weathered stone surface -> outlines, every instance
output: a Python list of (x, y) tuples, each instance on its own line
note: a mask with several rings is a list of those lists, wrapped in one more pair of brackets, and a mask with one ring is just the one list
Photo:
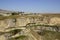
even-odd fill
[(60, 25), (60, 17), (52, 17), (50, 20), (50, 24), (59, 25)]
[[(33, 40), (38, 40), (39, 38), (38, 35), (35, 32), (39, 31), (40, 33), (41, 29), (43, 29), (43, 30), (56, 31), (54, 28), (51, 27), (45, 27), (45, 26), (36, 26), (36, 27), (34, 26), (34, 27), (31, 27), (31, 29), (33, 29), (32, 31), (35, 30), (35, 32), (31, 32), (29, 29), (30, 28), (30, 25), (29, 25), (26, 27), (27, 24), (29, 24), (29, 23), (43, 24), (44, 25), (44, 24), (49, 24), (49, 25), (60, 25), (60, 17), (56, 17), (55, 15), (54, 17), (52, 16), (51, 18), (50, 16), (44, 16), (42, 15), (42, 16), (39, 16), (39, 15), (29, 15), (27, 16), (27, 15), (23, 16), (21, 15), (21, 17), (18, 17), (18, 18), (10, 18), (10, 19), (9, 18), (8, 19), (0, 20), (0, 30), (1, 32), (8, 32), (10, 30), (6, 31), (6, 28), (13, 28), (13, 27), (16, 27), (17, 28), (17, 27), (22, 27), (22, 26), (26, 27), (26, 29), (25, 30), (23, 30), (15, 35), (14, 35), (12, 37), (17, 37), (17, 34), (19, 36), (19, 35), (27, 35), (28, 34), (30, 36), (31, 39), (28, 40), (32, 40), (33, 39)], [(11, 34), (12, 35), (13, 33), (7, 33), (5, 35), (2, 35), (0, 37), (1, 40), (3, 38), (3, 40), (5, 40), (6, 37), (5, 36), (7, 36), (8, 37), (8, 35), (10, 35)], [(29, 28), (27, 29), (28, 26)], [(29, 34), (31, 32), (31, 34)], [(37, 37), (35, 38), (35, 37)], [(35, 25), (35, 24), (34, 24)], [(32, 26), (32, 25), (31, 25)], [(11, 29), (12, 30), (12, 29)], [(37, 36), (36, 36), (37, 35)], [(35, 37), (34, 36), (35, 36)], [(41, 40), (42, 40), (42, 39)]]

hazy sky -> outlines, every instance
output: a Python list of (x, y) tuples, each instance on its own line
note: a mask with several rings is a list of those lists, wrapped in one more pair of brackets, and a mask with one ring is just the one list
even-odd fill
[(47, 13), (45, 12), (52, 12), (50, 13), (55, 12), (53, 13), (57, 12), (60, 13), (60, 0), (0, 0), (0, 9), (13, 10), (18, 11), (31, 12), (41, 12), (39, 13), (43, 12)]

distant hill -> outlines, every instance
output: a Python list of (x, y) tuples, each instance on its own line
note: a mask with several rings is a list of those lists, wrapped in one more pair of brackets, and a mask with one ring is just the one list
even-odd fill
[(0, 9), (0, 13), (10, 13), (14, 11), (12, 11)]
[[(36, 14), (36, 15), (39, 14), (37, 15), (41, 14), (45, 16), (49, 15), (47, 16), (51, 15), (52, 17), (53, 15), (60, 16), (60, 13), (35, 13), (23, 12), (19, 12), (19, 13), (20, 13), (29, 14), (33, 14), (31, 15)], [(14, 12), (18, 13), (17, 11), (12, 11), (8, 10), (0, 9), (0, 13), (10, 13)]]

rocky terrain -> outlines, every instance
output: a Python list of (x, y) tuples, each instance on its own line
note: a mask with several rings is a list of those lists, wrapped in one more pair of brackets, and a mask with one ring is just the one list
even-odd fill
[(5, 12), (1, 12), (2, 11), (4, 10), (1, 10), (0, 12), (0, 36), (0, 40), (60, 40), (60, 14), (45, 14), (35, 13), (31, 13), (17, 12), (10, 12), (4, 13), (6, 12), (4, 9)]

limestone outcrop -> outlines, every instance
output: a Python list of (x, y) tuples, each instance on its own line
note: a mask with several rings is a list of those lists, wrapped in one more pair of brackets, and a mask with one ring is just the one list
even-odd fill
[[(26, 35), (29, 35), (29, 36), (27, 36), (28, 40), (32, 40), (33, 39), (33, 40), (38, 40), (39, 39), (40, 40), (39, 38), (41, 37), (41, 36), (38, 37), (37, 35), (39, 35), (38, 32), (40, 33), (40, 32), (43, 32), (43, 30), (53, 31), (56, 32), (57, 29), (57, 32), (60, 32), (60, 27), (59, 26), (60, 26), (60, 16), (57, 16), (57, 15), (52, 15), (51, 13), (50, 15), (44, 15), (44, 14), (19, 14), (19, 15), (17, 15), (15, 14), (15, 15), (11, 15), (9, 14), (9, 16), (0, 16), (0, 31), (1, 33), (0, 34), (5, 34), (0, 36), (0, 40), (1, 40), (1, 37), (4, 38), (3, 40), (6, 38), (7, 35), (7, 39), (6, 40), (8, 40), (8, 36), (10, 39), (11, 37), (17, 37), (17, 34), (18, 36), (25, 35), (26, 36)], [(21, 29), (22, 31), (20, 31), (18, 32), (18, 31), (16, 31), (16, 29), (19, 30)], [(32, 33), (30, 33), (30, 31), (34, 31)], [(11, 30), (8, 30), (8, 29), (11, 29)], [(12, 29), (13, 27), (14, 29)], [(29, 33), (31, 34), (29, 35)], [(36, 35), (34, 33), (36, 33)], [(34, 36), (36, 36), (36, 38)], [(28, 37), (30, 37), (29, 39)], [(32, 29), (32, 30), (29, 30)], [(13, 34), (15, 34), (13, 35)], [(32, 35), (30, 36), (30, 35)], [(1, 17), (2, 17), (2, 18)], [(55, 25), (55, 26), (54, 25)], [(53, 27), (54, 26), (54, 27)], [(8, 31), (7, 31), (8, 30)], [(16, 32), (15, 31), (16, 31)], [(33, 33), (33, 34), (32, 33)], [(34, 34), (34, 35), (33, 35)], [(31, 38), (31, 39), (30, 38)], [(15, 40), (15, 39), (14, 40)], [(27, 40), (27, 39), (26, 39)], [(41, 40), (42, 40), (42, 39)]]

